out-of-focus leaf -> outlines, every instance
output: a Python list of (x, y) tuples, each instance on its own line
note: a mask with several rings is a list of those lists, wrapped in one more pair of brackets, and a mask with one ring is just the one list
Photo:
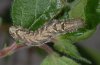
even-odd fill
[(87, 27), (85, 28), (91, 29), (96, 28), (96, 27), (100, 22), (100, 15), (96, 10), (99, 5), (100, 4), (98, 4), (100, 0), (87, 0), (87, 4), (85, 8), (85, 15), (86, 23)]
[[(84, 28), (89, 29), (97, 28), (96, 27), (100, 22), (100, 14), (98, 13), (99, 9), (99, 0), (80, 0), (80, 2), (75, 6), (73, 6), (75, 7), (71, 9), (69, 13), (69, 18), (83, 18), (84, 19), (86, 23), (86, 27)], [(97, 12), (97, 10), (98, 10), (98, 11)]]
[(44, 60), (41, 65), (80, 65), (71, 59), (64, 56), (60, 57), (58, 55), (52, 54), (53, 55), (48, 55)]
[(69, 5), (71, 9), (75, 8), (75, 6), (81, 1), (79, 0), (74, 0), (73, 2), (69, 3)]
[(2, 24), (2, 20), (0, 16), (0, 26)]
[(89, 63), (90, 65), (91, 62), (86, 59), (82, 57), (81, 56), (77, 50), (77, 48), (72, 44), (71, 40), (67, 39), (69, 38), (65, 39), (61, 36), (62, 37), (57, 37), (55, 41), (53, 42), (55, 43), (54, 48), (59, 51), (64, 53), (78, 60)]
[(32, 29), (30, 30), (35, 30), (36, 29), (40, 26), (47, 20), (49, 20), (54, 16), (63, 8), (63, 4), (62, 4), (61, 0), (29, 0), (31, 1), (27, 0), (14, 0), (12, 8), (12, 17), (14, 25), (21, 26), (25, 28)]
[[(85, 18), (84, 9), (87, 3), (87, 0), (81, 0), (76, 4), (78, 5), (76, 5), (70, 10), (69, 14), (69, 18), (83, 18), (84, 19)], [(73, 4), (72, 5), (73, 7)]]
[(100, 16), (100, 0), (99, 0), (97, 9), (96, 10), (99, 14)]
[(86, 27), (87, 29), (91, 29), (95, 28), (98, 24), (99, 22), (100, 24), (100, 14), (96, 12), (96, 8), (99, 12), (99, 0), (80, 0), (80, 2), (75, 6), (73, 6), (75, 7), (71, 9), (69, 13), (69, 18), (83, 18), (86, 22)]
[(71, 65), (79, 65), (81, 64), (77, 63), (71, 59), (64, 56), (62, 56), (61, 59), (62, 60), (66, 62), (66, 64)]

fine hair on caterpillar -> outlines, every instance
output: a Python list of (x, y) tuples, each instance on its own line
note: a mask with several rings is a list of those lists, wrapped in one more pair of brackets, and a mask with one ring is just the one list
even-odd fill
[(48, 42), (52, 41), (53, 38), (58, 35), (61, 34), (74, 32), (81, 28), (83, 28), (85, 23), (84, 22), (82, 19), (71, 19), (67, 20), (53, 20), (46, 23), (40, 28), (37, 30), (33, 32), (34, 31), (30, 31), (27, 29), (25, 29), (19, 26), (18, 27), (14, 26), (11, 26), (9, 30), (10, 33), (15, 40), (18, 40), (22, 42), (23, 43), (24, 43), (29, 46), (40, 46)]

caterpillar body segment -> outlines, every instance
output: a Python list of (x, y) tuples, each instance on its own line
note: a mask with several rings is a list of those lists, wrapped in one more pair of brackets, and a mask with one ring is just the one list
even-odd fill
[(30, 46), (40, 46), (45, 43), (52, 41), (52, 37), (53, 38), (58, 35), (61, 34), (74, 32), (78, 30), (79, 28), (83, 28), (84, 26), (84, 21), (81, 19), (72, 19), (70, 20), (64, 20), (66, 21), (58, 20), (54, 20), (50, 21), (45, 24), (43, 25), (45, 26), (43, 26), (34, 32), (32, 31), (30, 31), (19, 26), (20, 27), (16, 27), (14, 26), (10, 27), (10, 30), (9, 31), (12, 36), (15, 40), (18, 40), (23, 42)]

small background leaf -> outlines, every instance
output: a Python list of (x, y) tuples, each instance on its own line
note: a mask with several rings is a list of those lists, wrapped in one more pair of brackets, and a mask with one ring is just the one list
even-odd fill
[[(84, 19), (85, 18), (84, 9), (87, 3), (87, 0), (78, 0), (78, 3), (75, 5), (77, 6), (75, 6), (70, 10), (69, 14), (69, 18), (83, 18)], [(73, 5), (73, 4), (72, 3), (72, 5)]]
[(60, 57), (54, 54), (50, 55), (49, 55), (46, 57), (41, 65), (80, 65), (71, 59), (63, 56), (64, 57)]
[(99, 6), (99, 4), (100, 0), (88, 0), (87, 3), (87, 4), (85, 8), (85, 13), (86, 19), (85, 17), (86, 21), (87, 27), (85, 28), (90, 29), (96, 28), (96, 27), (100, 22), (100, 12), (99, 14), (96, 10)]
[(100, 0), (80, 0), (78, 4), (73, 8), (69, 11), (69, 18), (83, 18), (86, 22), (86, 26), (87, 24), (86, 29), (91, 29), (96, 28), (97, 24), (98, 25), (99, 22), (100, 24), (100, 19), (99, 6), (99, 2)]
[(65, 53), (65, 54), (70, 56), (78, 60), (91, 64), (91, 62), (86, 59), (82, 57), (81, 56), (78, 51), (76, 47), (74, 46), (72, 41), (67, 37), (68, 38), (65, 38), (63, 36), (56, 38), (57, 39), (53, 42), (55, 42), (54, 48), (59, 51)]

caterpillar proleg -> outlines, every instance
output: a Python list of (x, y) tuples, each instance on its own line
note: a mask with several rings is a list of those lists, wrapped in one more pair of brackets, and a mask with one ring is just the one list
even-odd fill
[(74, 32), (78, 30), (80, 28), (84, 27), (84, 23), (85, 24), (83, 20), (81, 19), (71, 19), (69, 20), (63, 20), (65, 21), (59, 20), (53, 20), (46, 23), (40, 28), (34, 32), (32, 31), (27, 30), (29, 29), (25, 29), (19, 26), (20, 27), (11, 26), (9, 30), (10, 33), (15, 40), (16, 40), (16, 39), (21, 41), (25, 43), (27, 44), (25, 45), (32, 46), (41, 46), (41, 45), (50, 41), (52, 41), (52, 38), (60, 34)]

